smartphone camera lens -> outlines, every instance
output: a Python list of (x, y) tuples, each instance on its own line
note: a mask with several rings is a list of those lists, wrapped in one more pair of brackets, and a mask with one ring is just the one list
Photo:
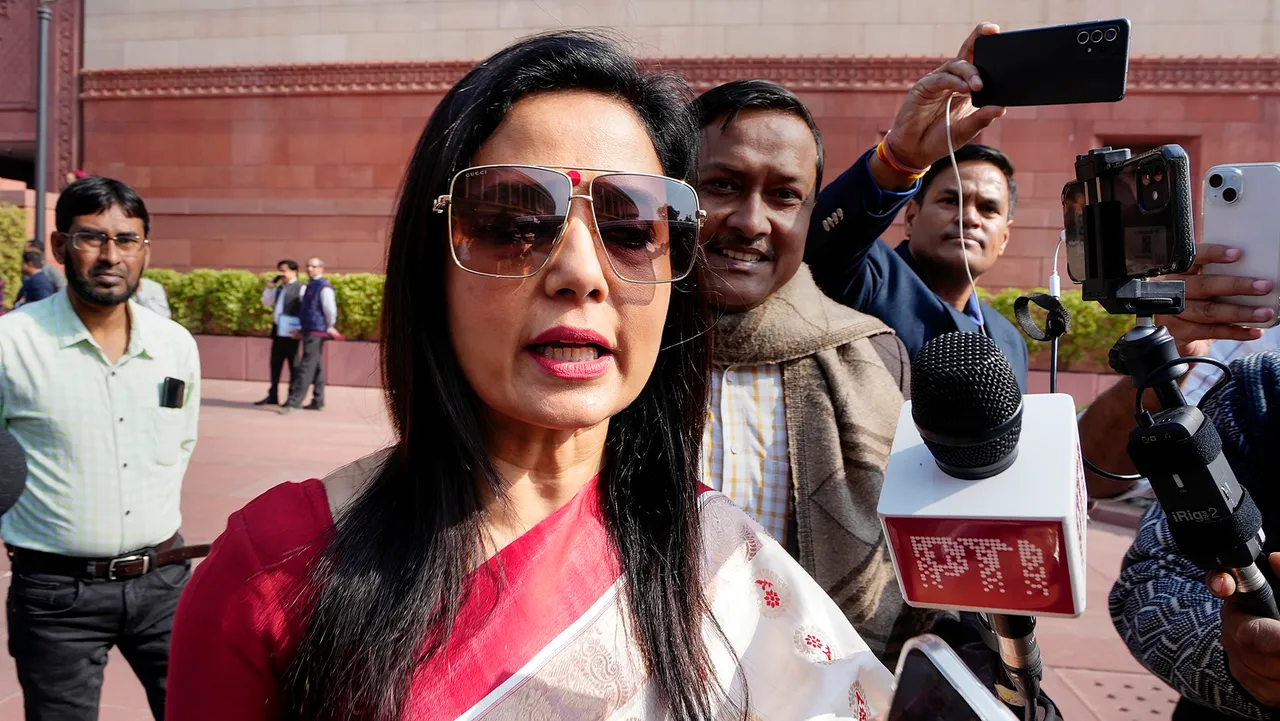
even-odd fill
[(1233, 188), (1227, 188), (1222, 191), (1222, 198), (1225, 203), (1234, 203), (1238, 198), (1238, 192)]
[(1141, 183), (1144, 187), (1150, 185), (1151, 181), (1151, 175), (1146, 173), (1141, 174)]
[(1098, 29), (1091, 32), (1091, 38), (1092, 42), (1096, 43), (1102, 41), (1104, 35), (1102, 30)]
[(1156, 165), (1153, 171), (1153, 180), (1157, 183), (1163, 182), (1164, 176), (1164, 170), (1163, 166)]
[(1118, 36), (1118, 31), (1114, 28), (1108, 28), (1104, 34), (1104, 39), (1109, 42), (1114, 41)]
[(1216, 189), (1222, 187), (1224, 180), (1223, 176), (1219, 174), (1212, 174), (1209, 179), (1209, 183), (1210, 187)]
[(1087, 44), (1090, 38), (1090, 33), (1087, 31), (1081, 31), (1077, 37), (1077, 42), (1082, 45)]

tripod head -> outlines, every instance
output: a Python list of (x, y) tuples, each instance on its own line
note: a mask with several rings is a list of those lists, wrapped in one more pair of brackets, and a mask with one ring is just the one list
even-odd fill
[(1185, 281), (1161, 281), (1142, 279), (1121, 278), (1117, 279), (1088, 279), (1082, 283), (1082, 300), (1097, 301), (1111, 315), (1130, 314), (1148, 318), (1156, 313), (1174, 315), (1181, 313), (1185, 308)]
[(1186, 364), (1169, 365), (1180, 357), (1175, 340), (1165, 327), (1155, 325), (1151, 314), (1138, 315), (1135, 326), (1124, 334), (1109, 351), (1109, 365), (1119, 374), (1133, 377), (1136, 386), (1153, 388), (1163, 408), (1183, 407), (1186, 403), (1177, 381), (1190, 370)]

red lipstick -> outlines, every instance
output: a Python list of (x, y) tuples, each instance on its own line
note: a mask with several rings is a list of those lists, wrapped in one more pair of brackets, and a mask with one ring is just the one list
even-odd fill
[(527, 354), (548, 374), (566, 380), (588, 380), (601, 377), (614, 365), (613, 344), (602, 335), (591, 330), (566, 326), (559, 326), (545, 331), (534, 338), (526, 347)]

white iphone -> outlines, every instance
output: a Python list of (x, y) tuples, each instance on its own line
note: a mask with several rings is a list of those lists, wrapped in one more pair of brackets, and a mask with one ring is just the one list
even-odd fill
[(926, 634), (911, 639), (905, 644), (898, 663), (894, 696), (887, 721), (1017, 721), (1016, 717), (985, 687), (952, 649), (937, 636)]
[(1268, 307), (1276, 311), (1275, 319), (1267, 323), (1246, 323), (1240, 325), (1268, 328), (1280, 323), (1280, 163), (1244, 163), (1213, 166), (1205, 174), (1203, 200), (1203, 242), (1235, 246), (1242, 251), (1241, 260), (1230, 264), (1207, 264), (1202, 273), (1272, 279), (1277, 287), (1265, 296), (1234, 296), (1222, 299), (1242, 305)]

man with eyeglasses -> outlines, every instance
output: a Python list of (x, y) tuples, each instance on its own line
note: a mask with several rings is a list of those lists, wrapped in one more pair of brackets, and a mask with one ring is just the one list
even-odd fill
[(23, 447), (29, 469), (24, 492), (0, 522), (12, 569), (7, 611), (9, 644), (23, 692), (27, 718), (96, 719), (104, 669), (110, 649), (118, 646), (143, 684), (155, 719), (163, 718), (170, 632), (178, 598), (190, 574), (190, 560), (208, 547), (184, 547), (179, 534), (181, 484), (196, 441), (200, 391), (200, 366), (196, 343), (184, 328), (131, 302), (149, 258), (149, 216), (142, 200), (130, 187), (110, 178), (88, 177), (63, 189), (56, 206), (56, 232), (51, 234), (53, 255), (66, 267), (67, 287), (42, 302), (29, 304), (0, 318), (0, 423)]
[(302, 291), (300, 306), (300, 329), (293, 335), (302, 342), (302, 357), (297, 366), (297, 375), (291, 374), (288, 399), (278, 412), (286, 415), (302, 408), (302, 402), (309, 386), (313, 388), (311, 403), (305, 407), (309, 410), (322, 410), (324, 406), (325, 377), (323, 363), (323, 345), (326, 340), (341, 338), (336, 328), (337, 312), (335, 291), (330, 281), (324, 277), (324, 260), (314, 256), (308, 262), (306, 267), (310, 280)]

